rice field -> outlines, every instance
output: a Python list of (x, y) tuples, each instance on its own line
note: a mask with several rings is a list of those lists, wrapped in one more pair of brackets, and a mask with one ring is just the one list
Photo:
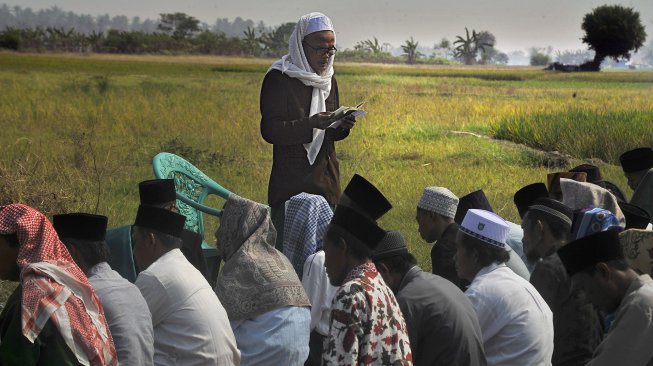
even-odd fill
[[(48, 213), (83, 211), (108, 215), (111, 227), (132, 223), (138, 203), (138, 182), (153, 178), (150, 159), (160, 151), (169, 151), (183, 156), (225, 187), (245, 197), (265, 203), (273, 148), (260, 137), (259, 88), (271, 60), (192, 56), (37, 55), (0, 52), (0, 203), (21, 201)], [(587, 158), (602, 166), (604, 178), (616, 182), (629, 193), (616, 159), (623, 150), (653, 143), (653, 72), (629, 71), (564, 74), (531, 68), (341, 64), (335, 63), (342, 104), (352, 106), (365, 99), (368, 115), (360, 119), (349, 138), (337, 144), (343, 187), (355, 172), (367, 177), (387, 195), (395, 208), (379, 222), (386, 229), (401, 230), (423, 269), (430, 269), (429, 245), (420, 240), (414, 217), (416, 204), (425, 185), (446, 186), (459, 196), (483, 188), (497, 213), (519, 223), (511, 195), (523, 185), (546, 179), (546, 173), (556, 170), (546, 156), (521, 144), (544, 150), (556, 150), (571, 155), (566, 168)], [(209, 221), (206, 238), (211, 239), (217, 221)], [(216, 206), (223, 204), (218, 198), (208, 202)], [(494, 137), (519, 143), (509, 143), (486, 137)]]

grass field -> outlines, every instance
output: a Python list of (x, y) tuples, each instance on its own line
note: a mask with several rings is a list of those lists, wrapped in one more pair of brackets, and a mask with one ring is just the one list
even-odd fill
[[(258, 202), (265, 202), (272, 149), (259, 135), (259, 87), (271, 60), (185, 56), (39, 55), (0, 53), (0, 204), (20, 200), (49, 214), (76, 211), (97, 212), (108, 216), (112, 227), (132, 222), (138, 202), (137, 182), (153, 178), (150, 162), (155, 153), (168, 151), (180, 154), (230, 190)], [(519, 145), (455, 132), (463, 131), (510, 140), (544, 149), (556, 149), (573, 156), (570, 165), (585, 159), (595, 159), (607, 179), (627, 188), (615, 158), (624, 150), (641, 145), (653, 145), (653, 72), (634, 71), (562, 74), (529, 68), (429, 67), (336, 64), (342, 104), (353, 105), (364, 99), (369, 115), (360, 120), (349, 138), (337, 144), (343, 187), (355, 172), (370, 179), (386, 194), (395, 207), (380, 223), (385, 229), (402, 230), (423, 268), (430, 269), (429, 246), (420, 240), (414, 218), (416, 204), (425, 185), (444, 185), (460, 196), (482, 187), (497, 213), (519, 223), (512, 196), (522, 185), (545, 180), (545, 173), (556, 170), (543, 155)], [(208, 223), (212, 231), (218, 222)], [(219, 199), (209, 203), (220, 206)]]

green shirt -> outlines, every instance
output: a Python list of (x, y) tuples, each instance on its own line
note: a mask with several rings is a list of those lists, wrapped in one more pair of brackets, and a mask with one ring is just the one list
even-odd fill
[(63, 365), (80, 365), (75, 356), (66, 344), (52, 320), (48, 321), (33, 344), (22, 334), (21, 307), (22, 287), (18, 286), (8, 300), (0, 316), (0, 365), (19, 365), (23, 366), (40, 365), (56, 366)]

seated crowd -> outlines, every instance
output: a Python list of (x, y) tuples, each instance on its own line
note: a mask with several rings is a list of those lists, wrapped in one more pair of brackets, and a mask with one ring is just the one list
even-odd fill
[(51, 221), (33, 208), (18, 203), (0, 207), (0, 279), (19, 282), (0, 314), (0, 365), (544, 365), (653, 365), (653, 302), (651, 213), (653, 209), (653, 148), (641, 148), (622, 154), (622, 167), (635, 192), (629, 204), (617, 186), (603, 180), (597, 167), (585, 164), (570, 171), (549, 174), (548, 185), (534, 182), (515, 193), (514, 200), (522, 220), (521, 227), (496, 215), (482, 189), (459, 198), (445, 187), (426, 187), (415, 209), (421, 239), (434, 244), (431, 251), (432, 273), (420, 269), (401, 232), (382, 229), (378, 222), (393, 206), (372, 183), (355, 174), (333, 210), (324, 197), (301, 192), (286, 202), (283, 243), (277, 244), (277, 234), (267, 207), (232, 194), (226, 201), (215, 237), (223, 265), (216, 280), (207, 274), (201, 250), (201, 237), (187, 233), (184, 216), (177, 212), (174, 180), (151, 180), (140, 183), (141, 200), (131, 232), (130, 244), (137, 275), (134, 284), (112, 269), (115, 262), (105, 239), (108, 219), (100, 215), (76, 213), (54, 215)]

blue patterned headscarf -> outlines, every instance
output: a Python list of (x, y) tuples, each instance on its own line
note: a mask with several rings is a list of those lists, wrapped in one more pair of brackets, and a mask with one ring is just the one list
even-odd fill
[(322, 249), (324, 237), (328, 226), (333, 216), (333, 212), (324, 197), (305, 193), (301, 193), (290, 198), (286, 208), (283, 243), (283, 252), (291, 262), (300, 279), (302, 278), (304, 262), (311, 255)]
[(573, 232), (575, 240), (599, 232), (610, 230), (623, 231), (623, 225), (617, 217), (611, 211), (600, 208), (593, 208), (581, 210), (576, 219)]

